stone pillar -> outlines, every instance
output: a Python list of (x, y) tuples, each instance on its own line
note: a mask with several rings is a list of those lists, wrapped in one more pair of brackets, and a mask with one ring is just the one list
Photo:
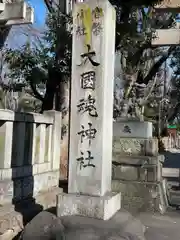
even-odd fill
[(24, 153), (25, 147), (25, 139), (26, 123), (21, 121), (15, 121), (13, 127), (13, 138), (12, 155), (13, 158), (12, 163), (12, 167), (18, 167), (23, 166), (24, 162), (24, 157), (25, 151)]
[(45, 153), (45, 145), (46, 129), (46, 124), (39, 124), (36, 129), (36, 149), (37, 159), (37, 163), (44, 163)]
[[(12, 111), (6, 110), (0, 110), (0, 120), (1, 118), (0, 125), (0, 160), (1, 158), (0, 165), (0, 169), (7, 169), (11, 168), (12, 149), (13, 130), (14, 113)], [(8, 119), (9, 121), (6, 120)]]
[(11, 169), (12, 161), (12, 155), (13, 135), (13, 130), (14, 112), (13, 112), (9, 110), (0, 110), (0, 204), (2, 205), (5, 203), (9, 203), (12, 201), (13, 193), (13, 183), (11, 179), (12, 179), (12, 167)]
[(57, 112), (53, 110), (48, 111), (44, 112), (45, 115), (52, 116), (54, 119), (53, 127), (52, 132), (52, 146), (51, 144), (52, 151), (52, 155), (51, 166), (52, 170), (58, 170), (60, 167), (60, 153), (61, 135), (61, 119), (62, 117), (60, 112)]
[(158, 154), (158, 139), (152, 137), (152, 123), (148, 122), (144, 122), (121, 119), (117, 122), (114, 122), (113, 143), (113, 160), (112, 189), (115, 191), (121, 191), (122, 197), (122, 207), (131, 212), (148, 211), (158, 211), (163, 214), (168, 207), (166, 194), (164, 190), (164, 184), (162, 174), (162, 164), (164, 160), (164, 156)]
[(113, 101), (114, 66), (115, 52), (115, 10), (107, 0), (101, 1), (92, 0), (85, 3), (78, 3), (74, 5), (73, 20), (73, 42), (72, 65), (71, 108), (69, 159), (69, 171), (68, 194), (58, 196), (58, 216), (73, 214), (94, 217), (106, 220), (113, 216), (116, 211), (120, 209), (120, 194), (115, 194), (111, 193), (112, 146)]

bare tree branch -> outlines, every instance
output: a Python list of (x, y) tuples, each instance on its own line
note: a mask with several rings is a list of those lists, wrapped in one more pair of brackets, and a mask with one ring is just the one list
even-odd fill
[(52, 0), (44, 0), (44, 2), (49, 12), (52, 13), (53, 11)]
[(30, 86), (33, 92), (34, 96), (38, 99), (43, 102), (44, 100), (44, 99), (41, 94), (40, 94), (36, 88), (36, 86), (32, 83), (34, 82), (30, 81)]
[(152, 67), (147, 75), (143, 80), (144, 85), (145, 84), (148, 84), (149, 81), (152, 80), (153, 76), (154, 77), (158, 70), (161, 66), (168, 58), (171, 54), (174, 49), (175, 51), (176, 46), (171, 46), (173, 47), (170, 47), (166, 55), (162, 56)]

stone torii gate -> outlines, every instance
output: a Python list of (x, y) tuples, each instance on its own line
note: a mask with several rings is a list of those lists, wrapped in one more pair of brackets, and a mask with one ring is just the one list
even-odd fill
[(28, 5), (28, 4), (23, 1), (25, 0), (14, 0), (16, 1), (10, 0), (0, 0), (0, 49), (2, 48), (10, 30), (13, 25), (32, 24), (34, 20), (34, 12), (33, 8)]
[[(174, 28), (166, 29), (157, 29), (156, 32), (156, 39), (155, 37), (152, 41), (152, 45), (155, 46), (164, 46), (175, 45), (179, 45), (180, 43), (180, 28), (178, 25)], [(155, 10), (157, 11), (168, 12), (173, 12), (180, 13), (180, 1), (178, 0), (165, 0), (160, 4), (155, 6)]]

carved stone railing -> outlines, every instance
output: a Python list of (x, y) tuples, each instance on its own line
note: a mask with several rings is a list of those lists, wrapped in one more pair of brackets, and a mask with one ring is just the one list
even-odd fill
[(27, 113), (16, 113), (6, 110), (0, 110), (0, 205), (3, 205), (7, 203), (16, 202), (31, 197), (35, 197), (39, 194), (58, 186), (59, 178), (60, 154), (61, 130), (61, 113), (54, 111), (48, 111), (43, 114)]

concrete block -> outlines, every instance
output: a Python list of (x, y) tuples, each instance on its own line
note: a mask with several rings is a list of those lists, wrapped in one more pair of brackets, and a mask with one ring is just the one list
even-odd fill
[(38, 124), (36, 130), (36, 144), (35, 142), (36, 147), (35, 162), (38, 163), (44, 163), (45, 157), (45, 146), (46, 130), (46, 124)]
[(135, 157), (136, 156), (157, 156), (158, 154), (158, 140), (155, 138), (143, 139), (145, 138), (127, 138), (113, 137), (113, 156), (117, 155), (120, 156), (131, 156)]
[(13, 181), (9, 180), (4, 180), (6, 181), (0, 181), (0, 205), (6, 204), (7, 203), (11, 203), (14, 195), (14, 186)]
[(0, 21), (4, 21), (3, 22), (10, 20), (19, 19), (25, 19), (26, 15), (26, 5), (27, 7), (26, 3), (21, 1), (22, 2), (6, 3), (5, 6), (4, 10), (0, 15)]
[(1, 158), (0, 165), (0, 169), (7, 168), (8, 170), (11, 166), (12, 156), (12, 151), (13, 127), (13, 122), (10, 122), (0, 121), (0, 160)]
[(153, 167), (149, 166), (147, 169), (147, 175), (146, 179), (148, 179), (145, 181), (152, 182), (159, 182), (163, 180), (162, 175), (162, 164), (160, 163), (155, 166), (151, 166)]
[(119, 193), (111, 193), (102, 197), (88, 196), (83, 195), (67, 194), (59, 194), (57, 197), (57, 213), (58, 217), (62, 216), (73, 215), (77, 215), (90, 217), (100, 219), (107, 220), (111, 218), (121, 207), (121, 194)]
[(116, 153), (113, 152), (113, 157), (112, 161), (113, 161), (115, 165), (122, 164), (131, 165), (135, 166), (134, 165), (140, 166), (146, 164), (152, 165), (156, 165), (159, 162), (163, 163), (164, 161), (164, 155), (152, 156), (123, 156), (119, 153), (120, 154)]
[(122, 208), (126, 209), (132, 213), (146, 212), (156, 212), (165, 213), (168, 206), (166, 201), (165, 198), (165, 193), (162, 189), (162, 182), (150, 183), (146, 182), (124, 181), (117, 180), (113, 180), (112, 183), (112, 190), (117, 192), (121, 190), (122, 198)]
[(152, 123), (150, 122), (131, 121), (118, 120), (120, 121), (114, 122), (113, 123), (113, 136), (116, 137), (120, 137), (141, 138), (152, 138), (152, 131), (153, 133), (152, 127)]
[(17, 25), (30, 24), (34, 23), (34, 9), (31, 7), (27, 5), (26, 8), (26, 14), (24, 19), (18, 19), (12, 20), (8, 20), (5, 25), (8, 26)]
[(0, 169), (0, 177), (1, 175), (0, 180), (11, 180), (12, 176), (12, 168), (8, 168), (10, 169)]
[(38, 165), (38, 174), (47, 172), (51, 171), (51, 163), (41, 163), (36, 165)]
[(56, 187), (58, 186), (59, 182), (59, 170), (55, 170), (57, 171), (50, 171), (39, 174), (33, 176), (33, 196), (35, 196), (42, 192), (49, 191), (51, 188)]
[[(16, 169), (16, 177), (11, 180), (8, 175), (6, 178), (6, 175), (12, 171), (11, 169), (1, 171), (0, 176), (5, 178), (0, 180), (0, 205), (5, 205), (3, 204), (11, 203), (13, 198), (16, 202), (24, 198), (31, 197), (35, 197), (41, 193), (44, 192), (49, 191), (54, 188), (58, 186), (59, 182), (59, 170), (57, 171), (47, 171), (40, 174), (37, 174), (33, 176), (32, 169), (32, 168), (27, 170), (29, 170), (28, 175), (25, 176), (23, 166), (22, 168), (18, 168), (18, 170)], [(13, 169), (13, 173), (15, 170)]]
[(25, 134), (24, 151), (24, 165), (33, 165), (35, 160), (35, 152), (36, 134), (36, 124), (31, 122), (26, 122), (25, 130)]
[(25, 116), (25, 121), (27, 122), (31, 122), (41, 124), (50, 124), (52, 125), (54, 121), (53, 117), (52, 116), (48, 116), (44, 114), (34, 113), (34, 112), (32, 113), (26, 113)]
[(15, 115), (13, 111), (10, 110), (6, 110), (0, 109), (0, 117), (1, 121), (14, 121), (14, 115)]
[(162, 164), (160, 163), (156, 165), (147, 165), (143, 167), (139, 166), (125, 166), (121, 165), (117, 166), (113, 165), (112, 172), (112, 179), (117, 180), (133, 181), (156, 182), (160, 182), (162, 179)]
[(51, 162), (53, 158), (52, 157), (52, 134), (53, 126), (51, 125), (47, 125), (46, 128), (45, 144), (45, 152), (44, 161), (47, 162)]
[(51, 110), (53, 111), (48, 111), (44, 112), (44, 115), (53, 118), (52, 134), (51, 149), (52, 150), (51, 155), (51, 168), (52, 170), (56, 170), (59, 169), (60, 165), (60, 153), (61, 135), (61, 124), (62, 116), (60, 112), (58, 112)]
[(139, 172), (137, 167), (127, 166), (113, 166), (112, 175), (112, 179), (119, 180), (117, 179), (121, 180), (134, 181), (138, 181), (140, 176), (139, 177)]
[(26, 130), (26, 126), (25, 122), (14, 122), (13, 125), (13, 134), (12, 151), (12, 160), (11, 165), (12, 167), (16, 167), (23, 166), (24, 162), (24, 156), (25, 144), (26, 140), (25, 138)]

